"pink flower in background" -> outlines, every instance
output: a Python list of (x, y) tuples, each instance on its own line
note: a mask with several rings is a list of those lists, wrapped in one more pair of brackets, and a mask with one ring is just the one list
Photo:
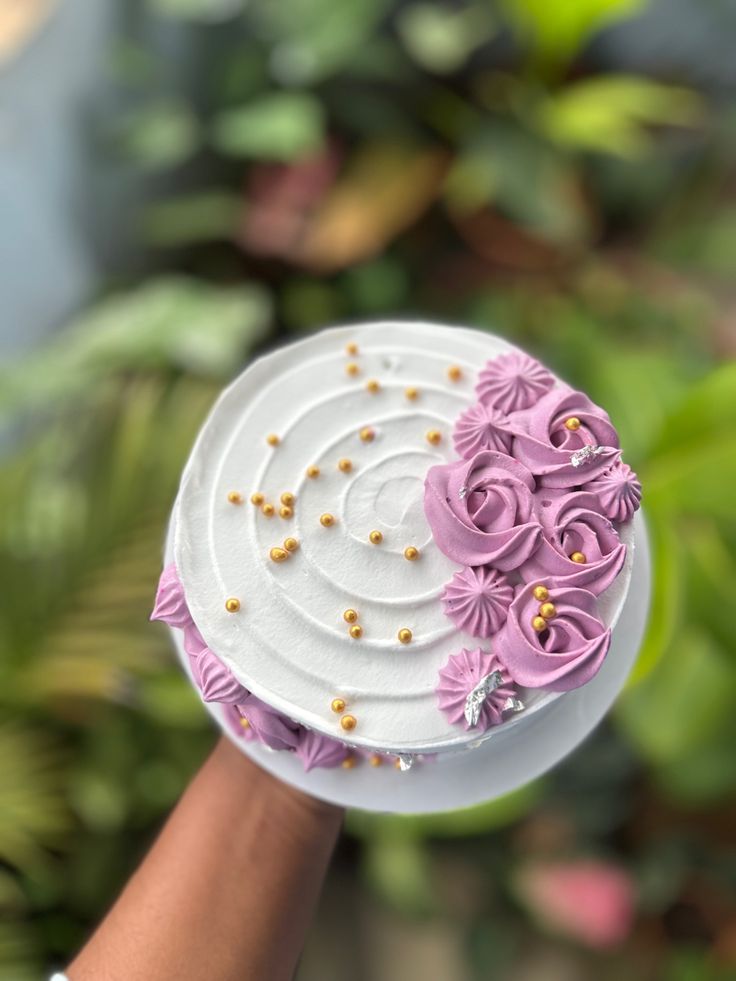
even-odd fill
[(528, 864), (517, 873), (514, 884), (516, 895), (531, 914), (542, 926), (592, 948), (606, 948), (621, 944), (628, 936), (633, 925), (635, 896), (634, 884), (628, 873), (619, 867), (604, 861), (589, 859), (581, 859), (565, 862)]

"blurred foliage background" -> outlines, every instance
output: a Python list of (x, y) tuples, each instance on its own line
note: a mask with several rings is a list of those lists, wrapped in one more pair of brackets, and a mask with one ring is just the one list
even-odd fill
[(255, 352), (336, 320), (417, 315), (492, 329), (525, 346), (606, 406), (620, 431), (627, 460), (641, 473), (655, 562), (653, 615), (636, 671), (609, 721), (559, 769), (509, 798), (467, 812), (415, 819), (351, 814), (300, 972), (302, 981), (381, 979), (560, 981), (615, 978), (714, 981), (736, 978), (736, 654), (734, 635), (736, 436), (736, 217), (735, 4), (724, 0), (559, 0), (407, 0), (142, 0), (118, 5), (115, 32), (79, 138), (94, 146), (98, 162), (82, 208), (104, 269), (96, 300), (44, 343), (0, 368), (0, 979), (27, 981), (66, 961), (107, 906), (216, 737), (177, 666), (164, 630), (148, 624), (167, 516), (192, 439), (217, 391)]

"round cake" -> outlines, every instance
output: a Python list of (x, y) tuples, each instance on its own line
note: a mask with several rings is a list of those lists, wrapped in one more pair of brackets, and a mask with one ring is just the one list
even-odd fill
[(542, 364), (489, 332), (399, 321), (327, 329), (256, 360), (223, 392), (202, 429), (184, 472), (172, 519), (173, 560), (163, 571), (152, 617), (180, 631), (193, 678), (205, 701), (222, 703), (233, 734), (300, 757), (305, 768), (394, 761), (403, 770), (469, 748), (526, 721), (592, 678), (603, 662), (629, 586), (633, 548), (632, 519), (642, 495), (636, 476), (622, 460), (617, 434), (604, 410), (561, 381)]

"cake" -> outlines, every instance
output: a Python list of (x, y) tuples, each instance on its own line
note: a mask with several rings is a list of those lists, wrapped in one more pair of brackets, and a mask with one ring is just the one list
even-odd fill
[(257, 359), (222, 393), (204, 424), (185, 469), (171, 519), (172, 559), (162, 572), (152, 617), (180, 631), (191, 677), (206, 702), (220, 703), (232, 738), (257, 741), (275, 751), (297, 754), (305, 769), (391, 762), (404, 771), (425, 762), (441, 766), (444, 754), (472, 751), (503, 729), (520, 725), (595, 676), (606, 655), (629, 586), (633, 546), (632, 518), (642, 495), (637, 477), (622, 460), (617, 433), (605, 411), (533, 358), (488, 332), (437, 325), (385, 322), (328, 329)]

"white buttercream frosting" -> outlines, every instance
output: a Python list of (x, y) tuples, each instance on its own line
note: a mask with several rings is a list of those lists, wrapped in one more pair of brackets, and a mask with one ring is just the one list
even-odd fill
[[(247, 689), (296, 721), (318, 731), (362, 746), (396, 752), (436, 752), (466, 745), (478, 737), (457, 729), (438, 708), (435, 691), (439, 669), (461, 648), (477, 646), (477, 639), (456, 629), (443, 612), (441, 593), (458, 568), (434, 544), (423, 508), (423, 483), (429, 467), (456, 458), (451, 435), (458, 416), (476, 402), (475, 385), (487, 360), (516, 349), (493, 335), (463, 328), (396, 322), (333, 328), (281, 349), (252, 363), (221, 395), (201, 432), (184, 474), (175, 512), (174, 558), (194, 621), (209, 646)], [(630, 557), (626, 568), (600, 600), (601, 614), (610, 625), (618, 616), (629, 582)], [(524, 695), (525, 709), (502, 727), (521, 724), (535, 709), (559, 696), (537, 692)], [(334, 697), (343, 697), (358, 726), (347, 734), (329, 705)], [(274, 563), (268, 553), (291, 535), (300, 545), (285, 562)], [(248, 499), (257, 490), (276, 506), (276, 516), (267, 519)], [(278, 517), (279, 497), (286, 490), (297, 496), (292, 519)], [(363, 637), (352, 639), (342, 613), (348, 608), (357, 609)], [(224, 607), (228, 596), (240, 599), (240, 611), (232, 615)], [(409, 562), (403, 554), (407, 545), (419, 548), (419, 559)], [(413, 632), (410, 644), (402, 644), (396, 635), (405, 626)], [(333, 527), (323, 527), (318, 518), (326, 511), (336, 516)], [(238, 490), (246, 501), (240, 506), (228, 502), (228, 492)], [(361, 441), (360, 430), (369, 425), (374, 431), (373, 441)], [(442, 438), (436, 445), (425, 438), (429, 429), (439, 430)], [(347, 474), (336, 467), (340, 457), (353, 461)], [(381, 387), (373, 394), (365, 388), (368, 379), (376, 379)], [(372, 529), (384, 534), (380, 545), (369, 542)], [(450, 380), (448, 367), (460, 366), (460, 380)], [(306, 477), (309, 465), (320, 467), (319, 478)], [(346, 373), (348, 361), (360, 366), (357, 376)], [(266, 443), (269, 432), (280, 436), (276, 447)], [(346, 354), (347, 343), (358, 344), (357, 355)], [(407, 399), (406, 387), (417, 388), (417, 398)], [(631, 545), (630, 529), (623, 529), (622, 539)], [(483, 645), (493, 651), (493, 637)]]

